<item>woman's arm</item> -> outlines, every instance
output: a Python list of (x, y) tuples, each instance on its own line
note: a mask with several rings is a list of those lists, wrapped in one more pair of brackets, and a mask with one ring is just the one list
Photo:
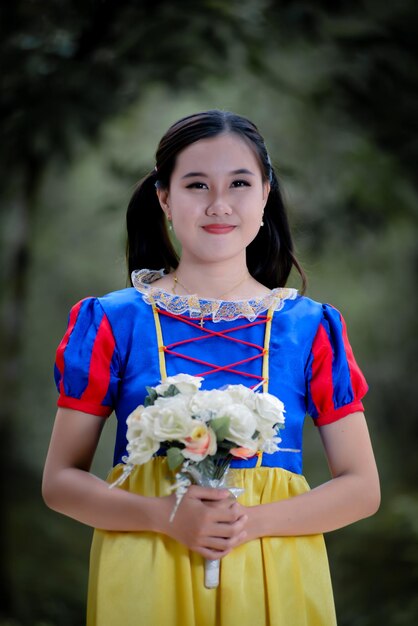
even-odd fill
[(316, 534), (334, 530), (374, 514), (378, 509), (380, 502), (380, 491), (378, 474), (366, 422), (363, 413), (354, 413), (329, 425), (320, 427), (320, 433), (333, 479), (308, 492), (289, 499), (278, 501), (273, 503), (245, 508), (249, 519), (245, 528), (247, 532), (246, 541), (263, 536), (283, 536)]
[(244, 536), (243, 527), (247, 517), (237, 503), (232, 501), (228, 491), (206, 489), (195, 486), (189, 489), (171, 524), (169, 518), (175, 502), (175, 495), (164, 497), (145, 497), (116, 488), (109, 489), (109, 484), (90, 473), (90, 469), (104, 423), (104, 418), (61, 407), (57, 413), (44, 471), (42, 491), (45, 502), (51, 508), (88, 525), (107, 530), (132, 531), (153, 531), (166, 534), (208, 558), (220, 558), (229, 552)]

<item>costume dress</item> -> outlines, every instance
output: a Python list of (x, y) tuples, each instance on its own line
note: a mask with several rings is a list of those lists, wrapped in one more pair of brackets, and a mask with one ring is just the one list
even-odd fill
[[(279, 451), (231, 462), (234, 483), (245, 490), (238, 500), (248, 507), (292, 497), (310, 490), (302, 473), (302, 428), (307, 413), (320, 427), (364, 408), (361, 401), (368, 388), (353, 356), (341, 314), (334, 308), (298, 295), (295, 289), (273, 289), (269, 295), (249, 301), (228, 302), (173, 295), (151, 286), (161, 273), (142, 270), (133, 273), (134, 286), (99, 298), (87, 298), (72, 308), (66, 333), (57, 351), (56, 380), (60, 395), (57, 405), (105, 417), (115, 411), (118, 422), (113, 468), (108, 479), (111, 483), (122, 473), (126, 442), (126, 418), (147, 396), (145, 387), (157, 385), (162, 378), (180, 373), (204, 376), (203, 389), (219, 388), (226, 384), (259, 385), (284, 401), (286, 420)], [(95, 530), (91, 554), (87, 626), (231, 626), (331, 626), (336, 623), (327, 556), (322, 535), (263, 538), (244, 543), (221, 560), (220, 587), (211, 590), (204, 587), (204, 559), (169, 537), (151, 532), (122, 532)], [(164, 456), (158, 455), (135, 470), (120, 488), (150, 496), (168, 495), (171, 482)]]

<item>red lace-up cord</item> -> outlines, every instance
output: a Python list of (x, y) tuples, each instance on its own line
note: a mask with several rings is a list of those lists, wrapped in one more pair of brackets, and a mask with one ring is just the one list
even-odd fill
[[(229, 336), (228, 335), (233, 332), (261, 324), (265, 324), (272, 319), (265, 315), (259, 316), (256, 321), (222, 330), (217, 331), (201, 326), (200, 322), (195, 322), (188, 317), (171, 313), (162, 309), (157, 309), (158, 314), (174, 318), (199, 330), (202, 334), (198, 336), (175, 342), (166, 346), (162, 346), (164, 353), (179, 357), (205, 366), (211, 368), (196, 375), (202, 377), (222, 371), (232, 373), (262, 381), (264, 377), (254, 374), (235, 369), (238, 366), (243, 364), (263, 357), (267, 351), (264, 347), (244, 340)], [(258, 353), (245, 359), (224, 365), (218, 365), (177, 352), (174, 348), (178, 348), (181, 345), (212, 337), (220, 337), (226, 340), (245, 345), (255, 349), (259, 352)], [(204, 321), (212, 319), (204, 317)]]

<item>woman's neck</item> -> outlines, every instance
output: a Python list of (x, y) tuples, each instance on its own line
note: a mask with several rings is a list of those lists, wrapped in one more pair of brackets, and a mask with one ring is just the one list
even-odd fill
[(196, 263), (190, 264), (180, 261), (179, 265), (175, 271), (166, 278), (172, 281), (172, 291), (179, 294), (196, 294), (202, 298), (239, 300), (268, 294), (269, 290), (254, 279), (250, 274), (246, 265), (241, 263), (237, 264), (216, 263), (203, 265)]

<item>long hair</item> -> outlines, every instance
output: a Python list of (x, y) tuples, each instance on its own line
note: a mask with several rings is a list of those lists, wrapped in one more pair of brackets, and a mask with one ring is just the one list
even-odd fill
[(188, 146), (200, 140), (210, 138), (225, 133), (234, 133), (246, 142), (253, 150), (259, 162), (263, 180), (270, 183), (270, 191), (263, 215), (264, 225), (247, 248), (247, 264), (250, 274), (261, 283), (270, 289), (285, 286), (293, 266), (301, 276), (303, 293), (306, 286), (306, 277), (295, 255), (288, 219), (278, 180), (271, 163), (263, 138), (254, 124), (249, 120), (233, 113), (219, 110), (211, 110), (188, 116), (173, 124), (160, 141), (156, 154), (156, 167), (137, 186), (129, 203), (127, 211), (127, 229), (128, 233), (126, 253), (129, 276), (136, 269), (142, 268), (157, 269), (163, 268), (167, 272), (177, 267), (179, 258), (168, 236), (164, 214), (160, 206), (156, 192), (156, 185), (163, 189), (168, 189), (178, 154)]

